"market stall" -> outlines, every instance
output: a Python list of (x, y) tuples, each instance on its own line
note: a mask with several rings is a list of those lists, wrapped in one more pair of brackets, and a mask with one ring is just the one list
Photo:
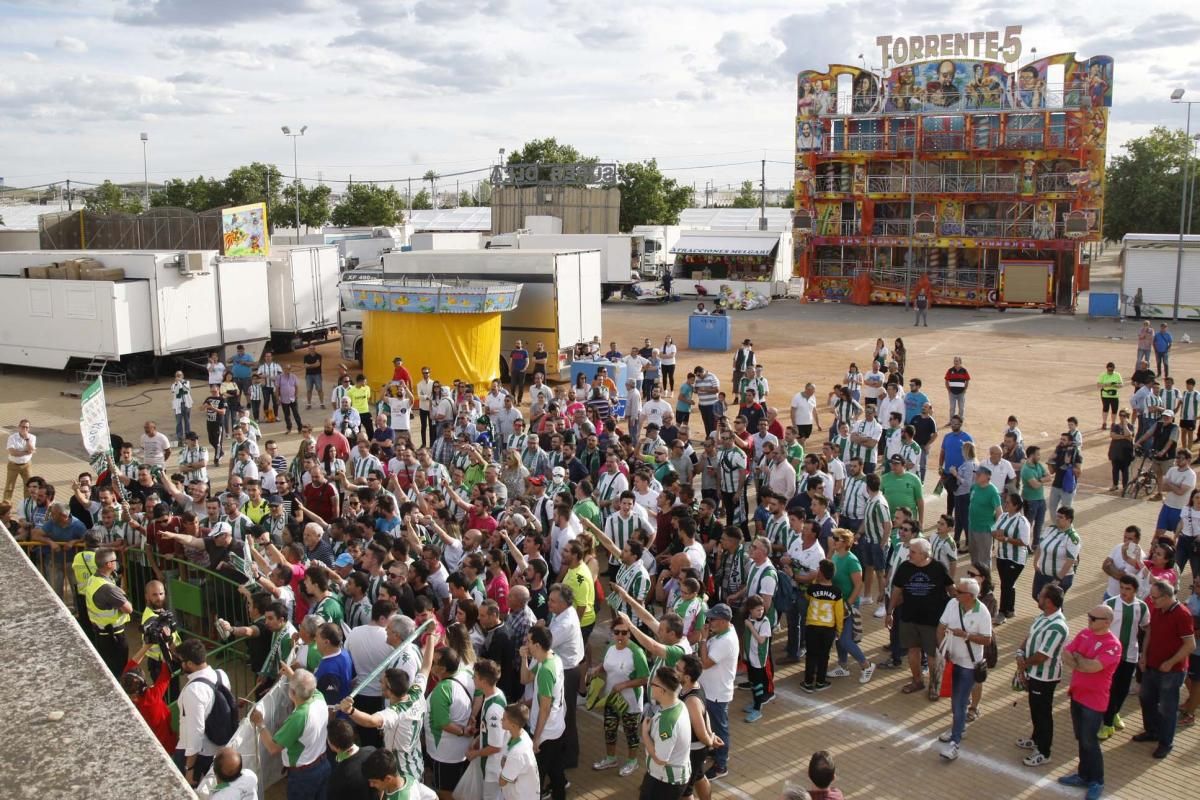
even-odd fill
[(790, 231), (726, 231), (684, 230), (671, 250), (675, 257), (675, 293), (683, 295), (703, 295), (714, 298), (724, 294), (741, 299), (749, 294), (764, 298), (763, 303), (786, 294), (792, 270), (792, 248)]

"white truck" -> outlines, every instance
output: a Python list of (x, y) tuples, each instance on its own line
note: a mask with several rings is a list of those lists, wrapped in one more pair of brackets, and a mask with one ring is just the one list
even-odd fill
[[(1122, 268), (1121, 299), (1121, 313), (1127, 316), (1134, 315), (1133, 300), (1140, 288), (1142, 295), (1142, 317), (1174, 317), (1178, 275), (1178, 315), (1180, 319), (1195, 319), (1200, 316), (1200, 235), (1185, 235), (1181, 244), (1179, 234), (1128, 234), (1123, 237), (1120, 260)], [(1179, 259), (1182, 245), (1182, 264)]]
[(323, 234), (325, 243), (337, 246), (343, 270), (380, 265), (385, 253), (401, 250), (406, 244), (404, 229), (399, 228), (378, 226), (373, 228), (326, 229)]
[(638, 235), (626, 234), (542, 234), (517, 232), (491, 237), (486, 246), (490, 249), (513, 248), (524, 250), (533, 249), (578, 250), (598, 250), (601, 260), (601, 276), (598, 287), (602, 300), (606, 300), (612, 292), (633, 284), (638, 280), (644, 249), (644, 238)]
[(273, 344), (276, 352), (286, 352), (308, 341), (322, 340), (337, 329), (340, 303), (338, 288), (340, 270), (338, 248), (332, 245), (314, 246), (275, 246), (269, 256), (267, 269), (269, 313)]
[(682, 233), (679, 225), (641, 225), (632, 227), (631, 234), (643, 237), (644, 243), (641, 271), (644, 279), (653, 280), (659, 278), (666, 270), (674, 266), (675, 258), (671, 251)]
[[(72, 359), (92, 360), (97, 357), (120, 363), (129, 378), (150, 373), (166, 358), (191, 356), (214, 351), (230, 356), (235, 344), (243, 344), (255, 359), (272, 334), (268, 309), (267, 264), (264, 260), (223, 260), (216, 251), (96, 251), (33, 251), (0, 253), (0, 363), (64, 371)], [(87, 257), (104, 267), (124, 269), (124, 278), (109, 280), (82, 280), (23, 277), (25, 269)]]
[[(532, 353), (537, 342), (541, 341), (552, 356), (551, 370), (568, 370), (576, 344), (590, 341), (601, 334), (600, 296), (596, 289), (600, 281), (600, 254), (593, 250), (501, 250), (422, 251), (385, 254), (382, 274), (384, 278), (411, 276), (436, 278), (505, 281), (523, 284), (519, 307), (502, 315), (500, 371), (503, 380), (509, 380), (508, 355), (519, 338)], [(362, 361), (362, 328), (360, 312), (344, 310), (342, 314), (342, 357)], [(376, 277), (374, 270), (358, 271), (358, 275)], [(343, 277), (348, 280), (354, 273), (345, 273)]]

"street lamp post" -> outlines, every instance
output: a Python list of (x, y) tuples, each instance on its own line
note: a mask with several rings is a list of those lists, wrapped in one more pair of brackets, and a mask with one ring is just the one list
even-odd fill
[(144, 178), (144, 206), (147, 210), (150, 205), (150, 196), (148, 182), (148, 133), (142, 131), (139, 136), (143, 146)]
[(288, 126), (284, 125), (281, 129), (284, 135), (293, 138), (294, 174), (294, 199), (296, 234), (296, 243), (300, 244), (300, 191), (301, 185), (298, 168), (298, 150), (297, 139), (305, 134), (307, 126), (303, 124), (297, 133), (293, 133)]
[[(1177, 259), (1173, 305), (1173, 320), (1179, 320), (1179, 309), (1184, 249), (1184, 239), (1188, 221), (1188, 202), (1187, 198), (1189, 181), (1190, 152), (1185, 151), (1185, 155), (1182, 174), (1180, 218), (1177, 251)], [(1183, 100), (1185, 89), (1177, 88), (1171, 94), (1171, 101), (1178, 104), (1187, 105), (1186, 126), (1186, 140), (1190, 145), (1191, 139), (1190, 126), (1191, 106), (1199, 101), (1189, 101)]]

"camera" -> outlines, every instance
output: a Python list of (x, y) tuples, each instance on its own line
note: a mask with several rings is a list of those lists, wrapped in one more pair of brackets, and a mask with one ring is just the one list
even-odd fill
[(164, 609), (158, 611), (143, 623), (143, 638), (145, 642), (165, 648), (170, 646), (173, 633), (178, 627), (177, 620), (171, 611)]

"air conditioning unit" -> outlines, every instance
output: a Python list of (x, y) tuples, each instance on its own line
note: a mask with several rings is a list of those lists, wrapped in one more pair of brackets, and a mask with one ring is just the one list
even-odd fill
[(190, 251), (192, 252), (181, 252), (176, 256), (175, 263), (180, 272), (181, 276), (188, 277), (200, 275), (206, 275), (210, 273), (209, 263), (203, 252)]

